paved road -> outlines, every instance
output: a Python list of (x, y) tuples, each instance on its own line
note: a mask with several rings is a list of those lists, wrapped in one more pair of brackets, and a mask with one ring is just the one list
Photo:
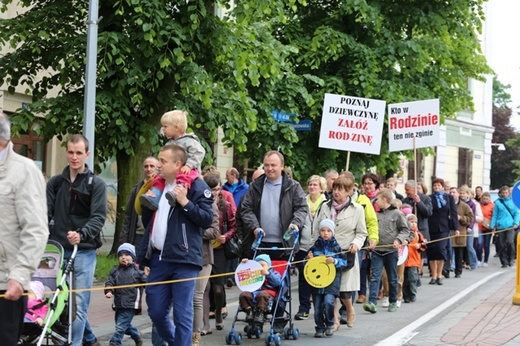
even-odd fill
[[(516, 288), (516, 267), (501, 270), (498, 259), (493, 258), (488, 268), (479, 268), (473, 271), (465, 270), (461, 278), (452, 278), (445, 280), (444, 286), (428, 285), (429, 277), (422, 278), (423, 284), (419, 289), (418, 299), (415, 303), (403, 304), (397, 312), (390, 313), (380, 307), (379, 313), (371, 314), (363, 311), (361, 305), (356, 304), (356, 324), (353, 329), (342, 326), (332, 338), (314, 339), (314, 325), (312, 317), (305, 321), (295, 321), (295, 326), (300, 330), (300, 337), (297, 341), (291, 340), (283, 340), (282, 345), (311, 345), (315, 346), (316, 342), (325, 343), (329, 346), (341, 346), (350, 344), (365, 345), (520, 345), (520, 307), (512, 305), (512, 296)], [(102, 344), (107, 344), (114, 327), (113, 316), (109, 301), (103, 296), (102, 292), (94, 292), (89, 317), (95, 332)], [(225, 321), (225, 329), (221, 331), (212, 330), (214, 334), (202, 337), (200, 345), (225, 345), (225, 336), (229, 331), (237, 305), (238, 288), (226, 289), (230, 315)], [(142, 330), (146, 345), (151, 345), (150, 332), (150, 322), (145, 310), (142, 316), (135, 316), (134, 323)], [(297, 280), (293, 275), (293, 316), (297, 309)], [(248, 339), (244, 337), (243, 345), (264, 345), (264, 339)], [(128, 336), (123, 345), (134, 345)], [(242, 331), (244, 323), (237, 323), (237, 330)]]

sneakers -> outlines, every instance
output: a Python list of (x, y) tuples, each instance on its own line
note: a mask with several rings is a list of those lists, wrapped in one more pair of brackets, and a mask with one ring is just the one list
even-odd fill
[(168, 201), (168, 203), (171, 205), (169, 206), (175, 207), (177, 204), (176, 197), (171, 191), (167, 191), (169, 192), (166, 192), (165, 196)]
[(365, 303), (366, 300), (366, 296), (364, 295), (359, 295), (356, 301), (357, 304), (360, 304)]
[(98, 340), (96, 339), (95, 341), (91, 343), (89, 342), (83, 342), (82, 345), (85, 346), (100, 346), (100, 344)]
[(307, 320), (309, 316), (309, 313), (307, 312), (299, 312), (295, 315), (295, 319), (298, 320)]
[(324, 333), (322, 332), (317, 331), (314, 335), (315, 338), (322, 338), (324, 337)]
[(398, 307), (397, 308), (397, 303), (390, 303), (388, 308), (388, 312), (396, 312)]
[(400, 308), (401, 306), (401, 300), (397, 300), (396, 303), (397, 308)]
[(345, 325), (347, 324), (347, 314), (345, 313), (343, 314), (341, 314), (340, 319), (340, 324)]
[(329, 326), (331, 327), (327, 327), (325, 332), (325, 336), (328, 336), (329, 337), (334, 335), (334, 330), (333, 326)]
[(254, 322), (257, 323), (263, 323), (264, 321), (264, 312), (262, 310), (258, 310), (254, 318)]
[(377, 306), (373, 303), (369, 302), (364, 304), (363, 303), (363, 308), (365, 311), (373, 313), (373, 314), (377, 312)]
[(94, 342), (84, 342), (83, 341), (82, 346), (99, 346), (101, 345), (97, 339), (96, 338)]
[(145, 207), (152, 211), (154, 211), (158, 209), (158, 206), (153, 199), (153, 198), (144, 194), (140, 196), (139, 197), (139, 201), (141, 205), (141, 207)]
[(483, 262), (482, 265), (482, 267), (485, 267), (483, 268), (488, 267), (488, 263), (487, 262)]
[[(140, 336), (136, 339), (134, 339), (135, 343), (136, 346), (143, 346), (143, 340), (141, 336)], [(193, 335), (197, 334), (198, 338), (199, 342), (200, 340), (200, 334), (198, 333), (194, 333)]]
[(251, 308), (247, 308), (249, 309), (245, 309), (244, 311), (246, 314), (246, 319), (245, 317), (246, 322), (252, 322), (254, 320), (254, 316)]
[(382, 307), (384, 308), (388, 308), (390, 303), (389, 302), (389, 297), (383, 297), (382, 302)]

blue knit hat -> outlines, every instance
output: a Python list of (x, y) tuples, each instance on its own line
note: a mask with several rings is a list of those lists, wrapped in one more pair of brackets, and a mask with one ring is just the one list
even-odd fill
[(129, 243), (122, 243), (124, 244), (120, 245), (117, 252), (117, 253), (119, 257), (122, 251), (126, 252), (135, 260), (136, 257), (135, 246)]
[(267, 263), (268, 267), (271, 267), (271, 260), (269, 255), (265, 254), (262, 254), (255, 257), (257, 258), (253, 259), (258, 262), (259, 261), (263, 261)]
[(325, 227), (330, 229), (332, 231), (333, 237), (335, 234), (335, 223), (333, 220), (326, 218), (321, 221), (319, 225), (319, 230), (320, 230)]

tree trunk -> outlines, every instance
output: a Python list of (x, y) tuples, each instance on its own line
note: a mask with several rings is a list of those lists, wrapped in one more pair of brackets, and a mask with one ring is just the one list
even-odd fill
[(148, 142), (143, 144), (137, 145), (135, 156), (128, 156), (124, 150), (118, 151), (116, 158), (117, 162), (118, 182), (117, 215), (115, 228), (114, 239), (110, 253), (112, 255), (117, 254), (117, 249), (119, 245), (119, 239), (123, 225), (124, 215), (126, 210), (126, 206), (132, 189), (134, 185), (144, 178), (142, 165), (145, 158), (151, 155), (151, 146)]

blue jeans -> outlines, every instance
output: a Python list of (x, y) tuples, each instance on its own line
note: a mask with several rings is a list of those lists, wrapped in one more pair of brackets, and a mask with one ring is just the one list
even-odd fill
[(484, 263), (488, 263), (490, 254), (490, 249), (491, 243), (492, 233), (485, 233), (484, 235), (483, 233), (483, 238), (484, 256)]
[(477, 267), (477, 255), (475, 250), (473, 246), (474, 240), (474, 230), (473, 232), (467, 233), (466, 242), (466, 247), (468, 255), (468, 261), (471, 269), (476, 269)]
[(135, 309), (122, 309), (117, 308), (115, 314), (115, 332), (110, 340), (110, 344), (122, 345), (122, 340), (125, 334), (130, 335), (134, 341), (139, 339), (140, 333), (138, 329), (132, 326), (131, 322), (135, 314)]
[(93, 344), (94, 343), (97, 341), (95, 334), (93, 332), (88, 320), (86, 320), (84, 333), (83, 338), (83, 343)]
[[(193, 318), (193, 300), (195, 288), (195, 281), (201, 268), (195, 265), (174, 263), (159, 260), (159, 254), (153, 253), (150, 263), (150, 274), (148, 277), (148, 283), (176, 280), (189, 278), (193, 278), (193, 280), (182, 281), (169, 284), (151, 285), (146, 287), (146, 299), (148, 307), (148, 313), (158, 332), (162, 339), (170, 346), (191, 346), (192, 342)], [(173, 324), (169, 317), (169, 313), (173, 304)]]
[[(74, 262), (74, 269), (75, 289), (79, 289), (92, 288), (94, 275), (97, 259), (97, 249), (91, 249), (89, 250), (78, 250)], [(73, 322), (72, 327), (72, 346), (81, 346), (83, 341), (83, 337), (88, 320), (87, 319), (87, 313), (90, 305), (91, 291), (75, 292), (76, 300), (76, 317)], [(71, 255), (71, 251), (67, 250), (65, 254), (66, 261)]]
[(157, 329), (154, 324), (153, 326), (152, 324), (151, 340), (152, 338), (152, 346), (167, 346), (167, 345), (158, 333)]
[(388, 253), (383, 256), (376, 252), (372, 252), (371, 266), (372, 268), (372, 276), (370, 280), (369, 297), (369, 302), (377, 305), (377, 297), (379, 290), (382, 274), (383, 266), (386, 270), (389, 287), (389, 302), (394, 304), (397, 300), (398, 284), (397, 268), (398, 254), (397, 250)]
[(476, 236), (477, 234), (475, 234), (474, 241), (474, 248), (476, 252), (477, 260), (477, 261), (482, 262), (483, 258), (482, 259), (483, 241), (483, 236), (479, 230), (478, 232), (478, 237)]
[(334, 295), (330, 294), (313, 294), (314, 314), (314, 318), (316, 326), (316, 332), (324, 332), (327, 327), (332, 327), (334, 324), (334, 303), (335, 299)]

